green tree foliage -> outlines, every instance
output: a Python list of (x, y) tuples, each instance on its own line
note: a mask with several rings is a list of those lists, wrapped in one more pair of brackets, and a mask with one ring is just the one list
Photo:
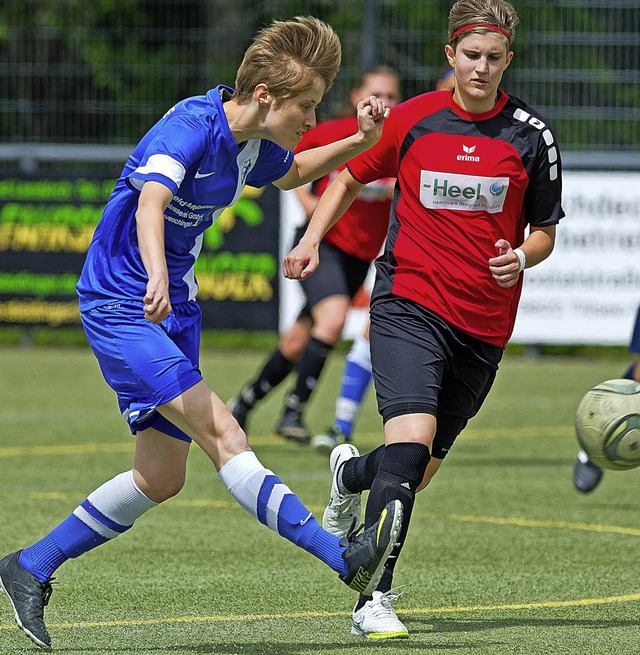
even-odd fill
[[(430, 90), (446, 64), (442, 49), (447, 39), (447, 17), (452, 0), (239, 0), (82, 0), (4, 0), (0, 6), (0, 141), (133, 142), (178, 99), (205, 91), (218, 82), (233, 84), (237, 65), (256, 30), (274, 20), (302, 14), (315, 15), (335, 26), (343, 42), (343, 65), (335, 86), (320, 111), (326, 115), (335, 113), (364, 65), (387, 64), (401, 71), (406, 97)], [(640, 103), (640, 8), (635, 1), (628, 2), (519, 0), (515, 3), (521, 20), (513, 46), (516, 58), (503, 79), (503, 88), (538, 108), (548, 118), (564, 148), (637, 150), (640, 146), (637, 114)]]

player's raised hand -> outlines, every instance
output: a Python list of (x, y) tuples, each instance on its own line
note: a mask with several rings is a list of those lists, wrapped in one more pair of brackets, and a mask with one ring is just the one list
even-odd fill
[(520, 260), (508, 241), (504, 239), (500, 239), (494, 244), (498, 251), (498, 256), (488, 259), (490, 272), (500, 287), (508, 288), (514, 285), (517, 281), (520, 274)]
[(283, 274), (286, 278), (302, 280), (310, 276), (317, 268), (319, 264), (319, 256), (318, 247), (301, 240), (289, 253), (283, 260)]
[(364, 141), (371, 146), (375, 144), (381, 137), (384, 121), (389, 116), (390, 110), (383, 101), (374, 96), (370, 96), (359, 101), (357, 105), (357, 114), (359, 129)]

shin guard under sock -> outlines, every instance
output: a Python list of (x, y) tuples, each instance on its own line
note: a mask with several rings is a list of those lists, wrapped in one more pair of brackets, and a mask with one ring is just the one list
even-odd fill
[(391, 444), (385, 447), (385, 451), (376, 477), (372, 485), (367, 503), (365, 515), (365, 527), (373, 525), (382, 509), (392, 500), (400, 500), (403, 506), (403, 521), (397, 543), (388, 559), (382, 581), (377, 588), (382, 591), (388, 591), (391, 587), (393, 570), (405, 540), (408, 529), (415, 498), (416, 490), (421, 482), (430, 458), (429, 448), (425, 445), (418, 443), (401, 442)]

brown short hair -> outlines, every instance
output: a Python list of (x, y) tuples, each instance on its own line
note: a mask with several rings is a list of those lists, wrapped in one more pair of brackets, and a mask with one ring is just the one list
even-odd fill
[[(454, 47), (460, 36), (452, 39), (453, 35), (459, 30), (470, 25), (490, 25), (498, 28), (507, 35), (510, 44), (515, 34), (515, 27), (519, 21), (516, 11), (512, 5), (505, 0), (458, 0), (452, 7), (449, 14), (449, 43)], [(488, 28), (479, 27), (470, 31), (471, 33), (484, 31)]]
[(234, 97), (242, 104), (249, 101), (257, 84), (266, 83), (277, 102), (298, 95), (312, 86), (316, 79), (320, 79), (324, 85), (324, 94), (332, 85), (341, 63), (341, 44), (338, 36), (329, 25), (312, 16), (298, 16), (289, 21), (273, 21), (271, 25), (259, 31), (252, 44), (247, 50), (237, 73)]

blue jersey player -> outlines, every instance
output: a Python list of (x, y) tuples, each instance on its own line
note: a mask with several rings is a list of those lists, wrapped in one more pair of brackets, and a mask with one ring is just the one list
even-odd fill
[(206, 452), (232, 496), (255, 518), (330, 566), (347, 585), (365, 594), (375, 589), (400, 530), (403, 509), (397, 500), (384, 508), (375, 527), (343, 539), (324, 531), (291, 490), (259, 462), (230, 411), (202, 379), (198, 365), (201, 314), (195, 298), (198, 289), (193, 270), (205, 229), (239, 197), (245, 184), (260, 187), (272, 182), (281, 189), (291, 189), (322, 176), (377, 142), (389, 109), (373, 95), (357, 104), (358, 132), (343, 140), (293, 156), (293, 150), (305, 132), (315, 126), (315, 109), (334, 79), (340, 64), (340, 42), (332, 28), (313, 17), (299, 17), (290, 21), (276, 21), (257, 35), (238, 70), (235, 89), (224, 86), (178, 103), (144, 136), (128, 160), (97, 226), (77, 288), (84, 329), (107, 382), (116, 391), (121, 411), (137, 440), (133, 467), (94, 490), (61, 524), (35, 543), (0, 560), (0, 584), (12, 603), (18, 626), (41, 648), (52, 644), (42, 616), (51, 592), (51, 576), (60, 565), (126, 532), (143, 513), (178, 493), (184, 484), (188, 451), (192, 439)]

